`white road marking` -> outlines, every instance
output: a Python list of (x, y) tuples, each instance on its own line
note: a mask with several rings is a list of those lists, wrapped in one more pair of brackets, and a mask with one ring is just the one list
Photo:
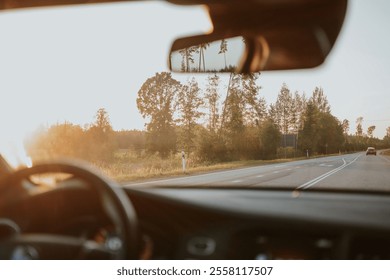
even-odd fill
[(291, 171), (293, 169), (290, 168), (288, 169), (287, 170), (287, 171)]
[(173, 182), (182, 180), (186, 178), (198, 178), (224, 174), (234, 173), (238, 171), (239, 170), (245, 171), (257, 169), (265, 167), (275, 167), (271, 165), (260, 165), (258, 166), (248, 167), (230, 170), (224, 171), (216, 171), (204, 174), (198, 175), (187, 176), (183, 176), (175, 178), (170, 178), (166, 179), (149, 181), (135, 183), (127, 183), (123, 185), (125, 186), (129, 186), (148, 185), (152, 185), (158, 183)]
[(264, 177), (264, 175), (258, 175), (255, 177), (259, 178)]
[(273, 171), (274, 175), (275, 174), (279, 173), (279, 171)]
[(323, 164), (325, 163), (321, 164), (318, 166), (327, 167), (332, 167), (335, 165), (329, 164)]
[(309, 181), (303, 184), (296, 188), (297, 190), (302, 189), (307, 189), (319, 182), (332, 175), (336, 173), (355, 162), (361, 155), (360, 155), (351, 161), (352, 162), (347, 163), (343, 157), (342, 161), (343, 159), (343, 164), (340, 166), (336, 168)]
[[(237, 172), (237, 168), (233, 170), (220, 171), (216, 171), (204, 174), (187, 176), (182, 176), (174, 178), (162, 179), (149, 181), (139, 182), (128, 182), (123, 184), (123, 186), (133, 186), (150, 185), (162, 183), (170, 182), (174, 184), (176, 182), (180, 182), (184, 179), (185, 180), (188, 178), (194, 179), (197, 178), (202, 178), (216, 175), (231, 174)], [(272, 165), (265, 165), (261, 166), (257, 166), (251, 167), (241, 168), (238, 170), (246, 171), (253, 170), (265, 167), (272, 167)], [(298, 166), (296, 167), (290, 169), (298, 169), (302, 167)], [(284, 166), (290, 166), (290, 164), (284, 164)], [(311, 158), (310, 161), (312, 160)], [(276, 165), (279, 166), (281, 165)]]
[(243, 181), (241, 180), (236, 180), (232, 181), (232, 183), (238, 183)]

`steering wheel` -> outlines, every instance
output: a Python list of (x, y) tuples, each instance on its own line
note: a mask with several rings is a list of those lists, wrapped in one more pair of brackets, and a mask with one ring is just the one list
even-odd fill
[[(0, 185), (0, 190), (20, 185), (23, 181), (27, 180), (33, 175), (48, 173), (66, 173), (84, 181), (96, 192), (100, 205), (112, 224), (115, 232), (115, 236), (109, 240), (108, 244), (104, 245), (94, 241), (80, 237), (76, 237), (54, 234), (25, 234), (18, 232), (17, 225), (14, 225), (16, 233), (10, 237), (0, 241), (0, 258), (18, 258), (45, 259), (49, 258), (62, 259), (138, 259), (138, 250), (137, 217), (134, 209), (126, 194), (118, 184), (107, 178), (85, 163), (72, 161), (55, 161), (34, 165), (33, 167), (17, 170), (1, 180)], [(12, 227), (9, 222), (8, 227)]]

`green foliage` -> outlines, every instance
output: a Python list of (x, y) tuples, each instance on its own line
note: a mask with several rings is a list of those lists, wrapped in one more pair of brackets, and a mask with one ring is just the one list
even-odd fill
[(343, 127), (339, 120), (330, 113), (330, 110), (321, 110), (313, 100), (310, 100), (307, 105), (306, 111), (304, 117), (303, 129), (299, 132), (299, 147), (303, 152), (309, 150), (310, 155), (316, 153), (323, 154), (336, 153), (342, 150), (344, 143), (344, 132)]
[(207, 162), (221, 162), (231, 160), (231, 158), (229, 154), (225, 144), (217, 133), (207, 130), (203, 128), (198, 130), (198, 134), (199, 136), (197, 141), (196, 150), (196, 155), (200, 161)]
[(363, 137), (363, 130), (362, 125), (363, 121), (363, 117), (358, 117), (356, 121), (356, 136), (361, 137)]
[(329, 113), (325, 112), (320, 112), (318, 117), (317, 136), (316, 151), (321, 154), (337, 153), (342, 150), (342, 147), (344, 140), (342, 125), (340, 123), (338, 119)]
[(206, 104), (205, 104), (208, 109), (209, 113), (208, 122), (208, 129), (212, 132), (216, 132), (218, 128), (219, 120), (219, 100), (220, 96), (218, 91), (219, 81), (220, 83), (219, 76), (215, 74), (208, 76), (208, 85), (206, 89), (205, 96)]
[(135, 151), (140, 156), (142, 152), (145, 148), (146, 142), (146, 134), (144, 131), (132, 130), (121, 130), (123, 131), (118, 131), (114, 132), (117, 144), (119, 149), (131, 149)]
[(146, 124), (147, 132), (146, 141), (148, 152), (153, 153), (158, 152), (162, 157), (166, 157), (171, 153), (176, 151), (176, 135), (173, 117), (175, 104), (177, 95), (182, 89), (182, 85), (177, 80), (173, 79), (170, 73), (163, 72), (161, 73), (157, 73), (152, 77), (146, 80), (138, 92), (137, 106), (142, 116), (151, 120)]
[(373, 137), (373, 133), (376, 127), (377, 126), (369, 126), (367, 130), (367, 133), (368, 137), (372, 138)]
[(112, 132), (112, 128), (107, 111), (103, 108), (99, 108), (95, 116), (95, 121), (92, 125), (92, 127), (95, 127), (99, 132), (103, 134)]
[[(368, 126), (367, 135), (363, 133), (363, 117), (359, 117), (356, 122), (357, 130), (356, 135), (349, 135), (349, 120), (339, 121), (331, 112), (330, 106), (322, 89), (317, 87), (310, 98), (306, 99), (305, 94), (292, 93), (286, 84), (282, 85), (276, 102), (268, 107), (264, 98), (260, 94), (261, 88), (258, 84), (259, 74), (245, 75), (231, 74), (224, 101), (221, 100), (219, 75), (215, 74), (209, 76), (204, 92), (196, 80), (192, 79), (183, 85), (168, 73), (162, 72), (146, 80), (138, 92), (137, 105), (142, 116), (147, 120), (146, 131), (114, 131), (111, 125), (108, 113), (103, 107), (98, 110), (92, 123), (83, 127), (69, 123), (56, 124), (40, 130), (28, 146), (28, 151), (33, 160), (55, 157), (75, 157), (93, 162), (105, 170), (116, 170), (126, 178), (126, 172), (136, 172), (141, 165), (143, 172), (155, 176), (174, 170), (181, 171), (180, 149), (185, 150), (189, 166), (236, 160), (248, 160), (269, 159), (302, 156), (309, 150), (310, 155), (336, 153), (340, 151), (348, 152), (365, 150), (370, 145), (378, 149), (390, 147), (390, 126), (383, 141), (372, 136), (376, 126)], [(294, 134), (298, 144), (294, 147), (281, 144), (282, 135)]]
[(301, 150), (304, 151), (308, 150), (311, 153), (316, 151), (316, 144), (318, 140), (317, 131), (317, 125), (318, 119), (317, 121), (318, 109), (314, 105), (313, 103), (309, 101), (307, 105), (306, 110), (304, 116), (303, 128), (299, 133), (299, 140), (298, 145)]
[(326, 113), (331, 113), (331, 109), (326, 96), (324, 93), (322, 88), (320, 87), (316, 87), (314, 90), (312, 95), (310, 99), (309, 100), (316, 108), (319, 112)]
[(195, 128), (197, 124), (198, 119), (204, 115), (200, 110), (200, 107), (204, 105), (203, 100), (200, 95), (200, 89), (197, 83), (194, 78), (181, 88), (183, 89), (179, 94), (177, 100), (178, 100), (177, 104), (180, 116), (177, 123), (181, 126), (181, 131), (179, 139), (179, 146), (182, 147), (187, 154), (190, 154), (194, 148), (195, 136)]
[(34, 160), (42, 160), (57, 157), (69, 157), (82, 159), (95, 162), (108, 161), (112, 159), (114, 151), (117, 149), (114, 133), (110, 124), (108, 114), (102, 107), (97, 112), (94, 122), (85, 128), (66, 122), (62, 124), (56, 124), (51, 126), (46, 129), (37, 132), (28, 146), (28, 152)]
[(260, 134), (260, 138), (262, 150), (263, 159), (271, 159), (275, 158), (280, 141), (281, 137), (281, 134), (276, 124), (274, 123), (269, 119), (262, 123), (262, 124), (260, 128), (261, 133)]
[(279, 128), (282, 133), (285, 134), (293, 133), (296, 134), (298, 130), (302, 127), (303, 123), (303, 115), (306, 109), (307, 100), (304, 94), (300, 95), (296, 92), (297, 93), (292, 94), (287, 85), (284, 82), (275, 103), (270, 105), (269, 113), (270, 117), (273, 121)]

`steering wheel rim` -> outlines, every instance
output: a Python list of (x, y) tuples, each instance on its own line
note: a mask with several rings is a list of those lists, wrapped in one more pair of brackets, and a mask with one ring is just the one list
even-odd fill
[(6, 186), (11, 186), (33, 175), (48, 173), (67, 173), (86, 181), (98, 194), (102, 208), (114, 225), (115, 231), (120, 237), (122, 243), (121, 248), (115, 255), (116, 259), (138, 259), (138, 247), (139, 243), (138, 234), (137, 217), (134, 208), (123, 189), (114, 181), (105, 176), (85, 162), (65, 160), (60, 161), (50, 161), (36, 164), (31, 167), (18, 170), (9, 175), (0, 182), (0, 190)]

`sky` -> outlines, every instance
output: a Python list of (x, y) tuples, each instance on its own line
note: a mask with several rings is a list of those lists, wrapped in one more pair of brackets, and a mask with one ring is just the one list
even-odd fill
[[(96, 111), (103, 106), (107, 111), (114, 129), (144, 129), (145, 122), (137, 110), (136, 103), (137, 93), (144, 81), (158, 72), (167, 70), (167, 59), (171, 42), (178, 37), (208, 32), (212, 28), (205, 10), (199, 7), (180, 7), (160, 2), (127, 3), (123, 3), (10, 11), (0, 12), (0, 125), (1, 132), (0, 151), (9, 144), (14, 145), (40, 126), (45, 126), (66, 121), (83, 125), (92, 122)], [(292, 91), (304, 92), (309, 96), (316, 86), (321, 86), (327, 96), (334, 115), (341, 120), (348, 119), (351, 124), (350, 133), (354, 132), (356, 117), (363, 116), (363, 129), (376, 124), (375, 137), (384, 137), (386, 127), (390, 126), (390, 101), (387, 82), (390, 77), (390, 39), (388, 32), (390, 25), (390, 1), (382, 0), (369, 1), (363, 0), (349, 1), (345, 23), (334, 48), (323, 65), (315, 69), (294, 71), (263, 72), (260, 77), (261, 93), (269, 103), (274, 102), (284, 81)], [(180, 80), (186, 77), (176, 75)]]

